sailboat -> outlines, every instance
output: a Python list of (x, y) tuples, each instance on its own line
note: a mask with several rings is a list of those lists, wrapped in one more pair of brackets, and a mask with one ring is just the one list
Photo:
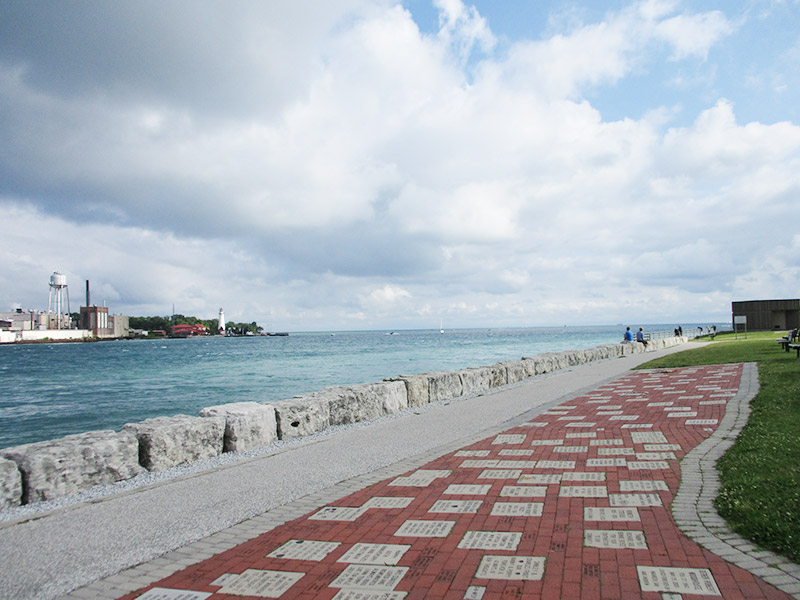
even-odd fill
[(440, 318), (440, 334), (444, 334), (445, 333), (443, 327), (443, 322)]

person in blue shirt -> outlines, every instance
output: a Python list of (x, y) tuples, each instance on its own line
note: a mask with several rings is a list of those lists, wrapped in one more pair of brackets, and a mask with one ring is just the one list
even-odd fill
[(642, 327), (640, 327), (636, 334), (636, 341), (641, 343), (645, 346), (645, 350), (647, 346), (647, 341), (645, 340)]
[(627, 327), (624, 336), (624, 341), (628, 342), (629, 341), (633, 341), (633, 334), (630, 329), (630, 327)]

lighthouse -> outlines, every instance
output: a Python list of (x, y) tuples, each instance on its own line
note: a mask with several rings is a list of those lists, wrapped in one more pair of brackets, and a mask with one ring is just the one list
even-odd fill
[(222, 306), (219, 311), (218, 328), (218, 333), (221, 335), (225, 335), (225, 321), (224, 314)]

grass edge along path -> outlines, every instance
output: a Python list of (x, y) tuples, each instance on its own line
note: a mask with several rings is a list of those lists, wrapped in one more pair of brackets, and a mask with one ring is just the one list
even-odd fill
[(796, 563), (800, 563), (800, 361), (794, 351), (786, 353), (776, 341), (784, 332), (758, 332), (736, 339), (734, 334), (721, 334), (709, 345), (672, 354), (641, 365), (638, 369), (673, 368), (717, 364), (757, 362), (760, 388), (750, 404), (752, 411), (747, 424), (733, 445), (717, 463), (721, 484), (720, 492), (715, 501), (716, 510), (727, 522), (731, 530), (762, 547), (782, 555)]

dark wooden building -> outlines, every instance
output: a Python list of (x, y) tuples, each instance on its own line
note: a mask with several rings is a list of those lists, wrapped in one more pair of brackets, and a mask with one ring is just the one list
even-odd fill
[(746, 316), (746, 329), (751, 331), (764, 330), (788, 330), (800, 327), (800, 299), (786, 299), (784, 300), (759, 300), (732, 302), (732, 322), (736, 323), (736, 317)]

